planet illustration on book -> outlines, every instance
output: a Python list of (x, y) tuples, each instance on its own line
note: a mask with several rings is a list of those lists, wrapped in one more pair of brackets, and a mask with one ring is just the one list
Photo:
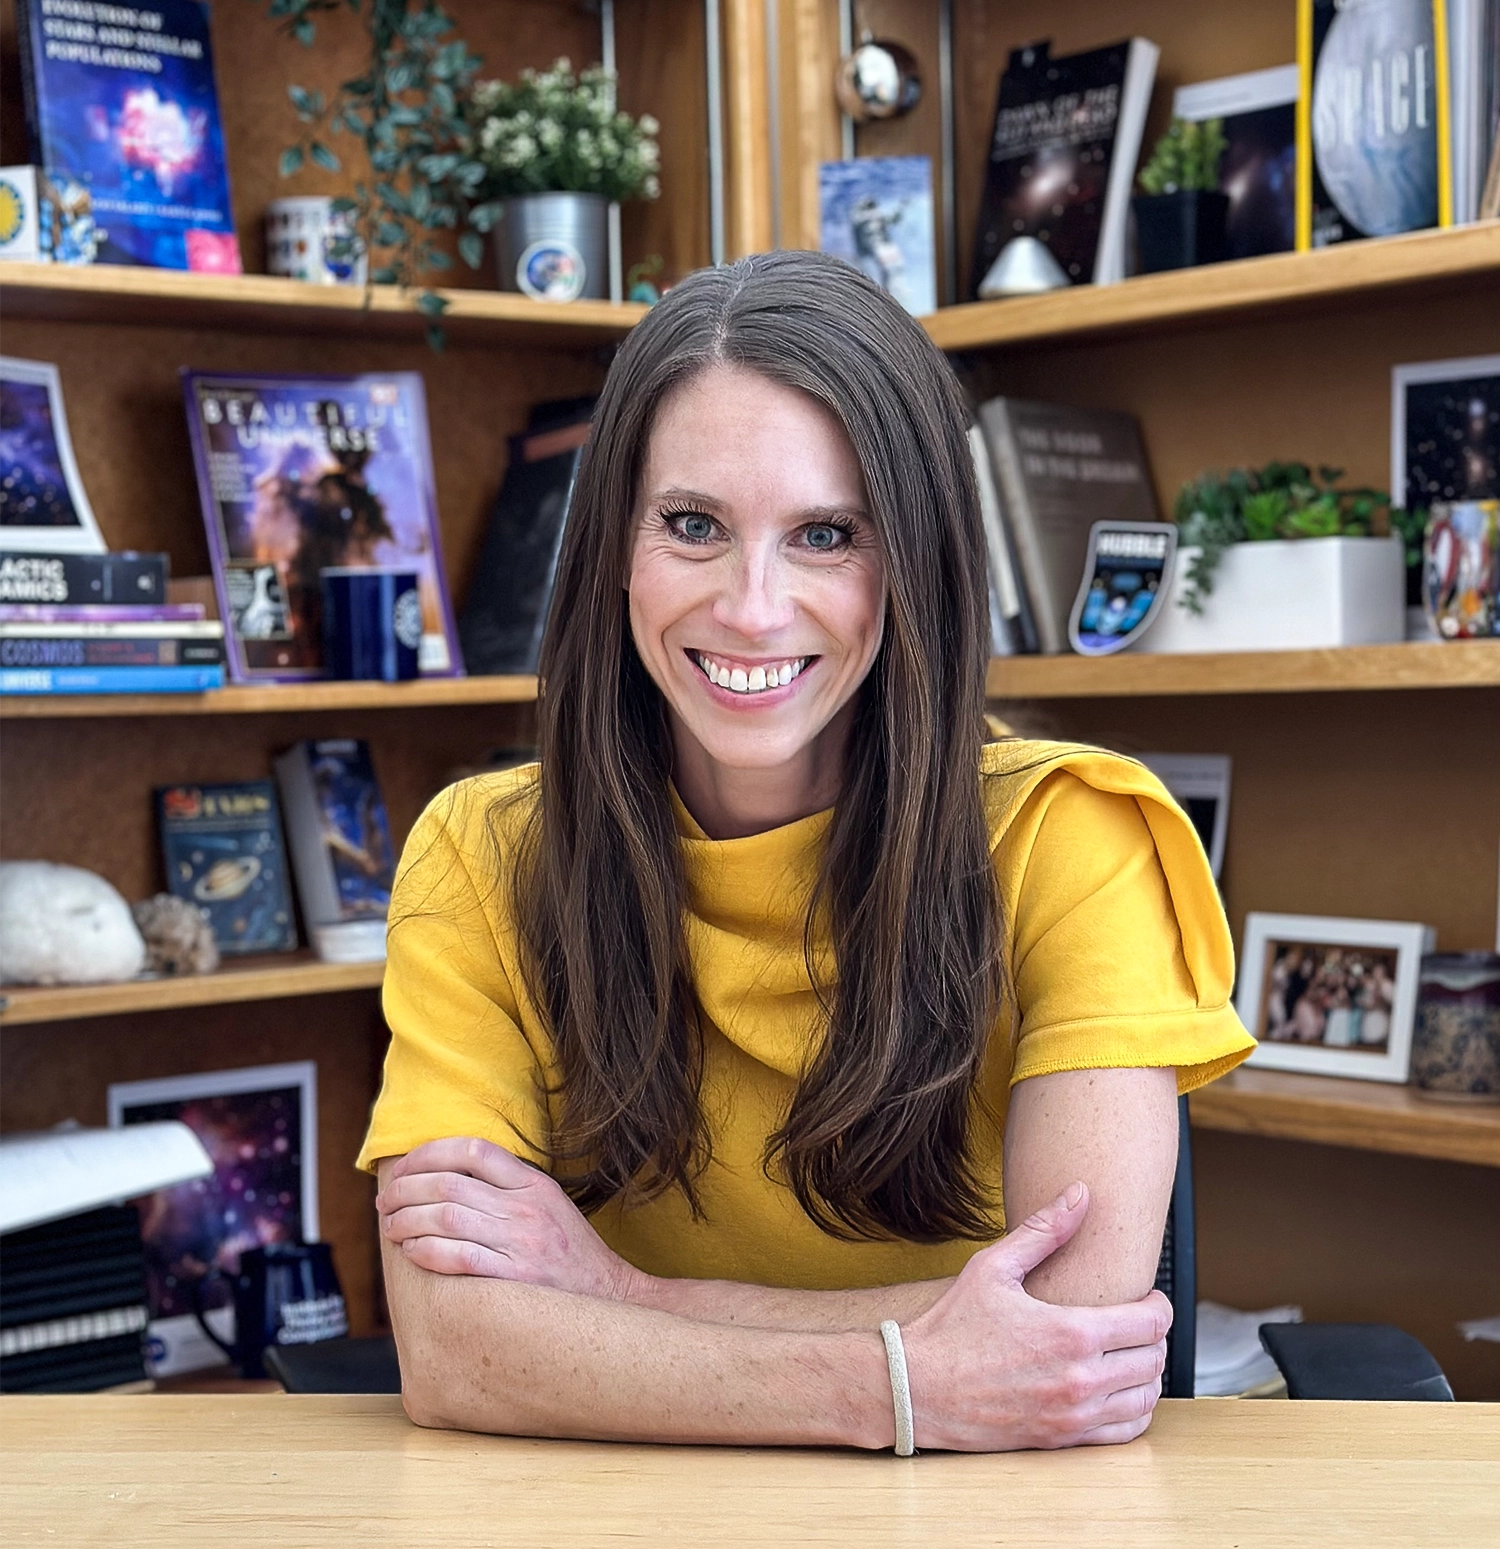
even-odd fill
[(215, 862), (195, 883), (193, 889), (194, 897), (203, 902), (220, 902), (240, 898), (260, 873), (262, 866), (261, 860), (253, 855), (234, 858), (225, 858)]

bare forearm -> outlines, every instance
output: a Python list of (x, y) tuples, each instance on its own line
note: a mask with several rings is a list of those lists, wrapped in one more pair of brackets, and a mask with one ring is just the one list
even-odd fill
[(816, 1291), (770, 1287), (737, 1282), (658, 1278), (643, 1276), (628, 1298), (633, 1304), (700, 1321), (748, 1328), (819, 1333), (875, 1330), (885, 1318), (905, 1323), (927, 1311), (952, 1284), (952, 1278), (850, 1290)]
[(430, 1273), (406, 1262), (400, 1251), (387, 1245), (384, 1256), (388, 1291), (401, 1361), (405, 1402), (412, 1418), (425, 1425), (512, 1434), (598, 1439), (756, 1444), (889, 1446), (894, 1430), (883, 1351), (876, 1333), (814, 1333), (703, 1323), (653, 1308), (603, 1301), (518, 1282)]

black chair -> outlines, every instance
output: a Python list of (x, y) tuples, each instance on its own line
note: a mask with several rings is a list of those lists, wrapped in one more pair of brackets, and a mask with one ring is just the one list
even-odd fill
[(264, 1365), (289, 1393), (310, 1394), (399, 1394), (402, 1388), (394, 1338), (387, 1337), (341, 1338), (308, 1344), (269, 1346), (264, 1353)]
[[(1261, 1342), (1285, 1378), (1290, 1399), (1419, 1400), (1453, 1400), (1452, 1388), (1434, 1358), (1414, 1337), (1390, 1325), (1337, 1323), (1263, 1324), (1259, 1330)], [(1163, 1397), (1193, 1397), (1196, 1348), (1196, 1251), (1191, 1140), (1187, 1098), (1178, 1102), (1179, 1142), (1176, 1172), (1155, 1284), (1172, 1302), (1174, 1313), (1163, 1380)]]

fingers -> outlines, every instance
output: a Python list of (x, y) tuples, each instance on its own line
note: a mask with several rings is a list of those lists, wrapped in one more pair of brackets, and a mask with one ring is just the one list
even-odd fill
[(1088, 1210), (1088, 1189), (1082, 1182), (1074, 1182), (1055, 1200), (1026, 1218), (992, 1249), (986, 1250), (1018, 1286), (1029, 1273), (1072, 1238), (1081, 1226)]
[(392, 1241), (401, 1242), (423, 1238), (445, 1239), (470, 1243), (498, 1252), (506, 1247), (504, 1224), (483, 1213), (448, 1203), (407, 1206), (382, 1216), (382, 1230)]
[(417, 1236), (403, 1241), (399, 1246), (404, 1257), (416, 1266), (438, 1274), (495, 1278), (513, 1278), (509, 1261), (501, 1255), (479, 1244), (440, 1237)]
[(1126, 1444), (1137, 1439), (1149, 1429), (1154, 1410), (1137, 1419), (1107, 1424), (1092, 1428), (1079, 1436), (1073, 1444), (1097, 1446)]
[(1154, 1289), (1139, 1301), (1106, 1307), (1079, 1310), (1088, 1325), (1091, 1339), (1098, 1342), (1093, 1346), (1102, 1351), (1119, 1350), (1152, 1345), (1165, 1337), (1171, 1326), (1173, 1314), (1171, 1303), (1160, 1291)]
[(424, 1143), (395, 1161), (390, 1172), (391, 1178), (426, 1172), (455, 1172), (481, 1178), (495, 1186), (505, 1188), (525, 1187), (537, 1179), (538, 1171), (505, 1148), (475, 1137), (451, 1137)]
[(509, 1191), (463, 1173), (445, 1171), (413, 1173), (400, 1178), (390, 1178), (376, 1197), (376, 1208), (383, 1216), (407, 1207), (431, 1204), (449, 1203), (504, 1216), (517, 1198), (516, 1190)]
[(1100, 1356), (1097, 1363), (1101, 1392), (1109, 1394), (1149, 1384), (1160, 1379), (1166, 1365), (1166, 1343), (1163, 1338), (1152, 1345), (1107, 1352)]

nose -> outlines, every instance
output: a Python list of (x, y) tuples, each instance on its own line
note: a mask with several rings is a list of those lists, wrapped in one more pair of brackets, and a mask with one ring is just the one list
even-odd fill
[(785, 561), (778, 556), (776, 543), (768, 542), (741, 545), (731, 554), (724, 569), (722, 586), (712, 605), (715, 623), (747, 640), (766, 639), (788, 626), (796, 616), (795, 602), (788, 584)]

